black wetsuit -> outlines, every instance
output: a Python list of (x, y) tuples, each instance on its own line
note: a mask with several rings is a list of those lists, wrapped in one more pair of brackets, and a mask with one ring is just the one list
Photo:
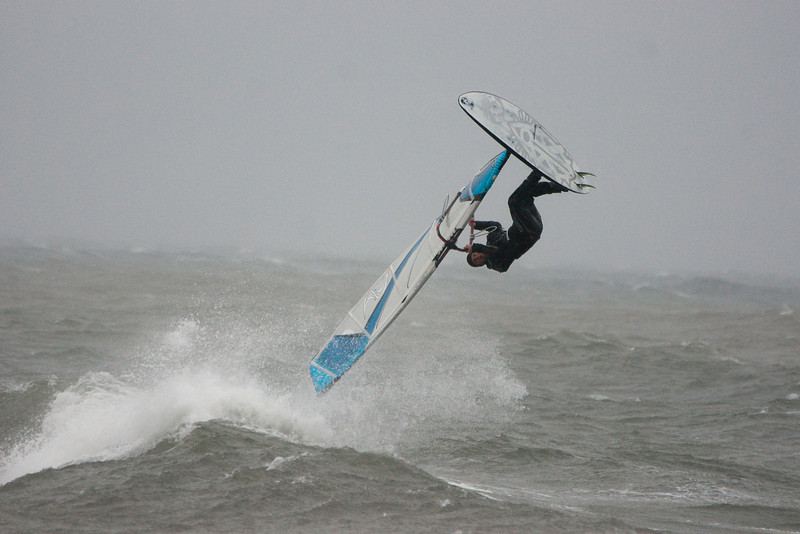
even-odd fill
[(487, 244), (491, 251), (487, 255), (486, 267), (499, 272), (506, 272), (511, 264), (525, 253), (539, 240), (543, 228), (541, 216), (534, 204), (533, 198), (541, 195), (566, 191), (564, 187), (548, 180), (540, 181), (543, 175), (535, 169), (512, 194), (508, 200), (509, 208), (513, 223), (508, 230), (504, 231), (500, 223), (495, 221), (475, 221), (475, 230), (490, 230), (487, 236)]

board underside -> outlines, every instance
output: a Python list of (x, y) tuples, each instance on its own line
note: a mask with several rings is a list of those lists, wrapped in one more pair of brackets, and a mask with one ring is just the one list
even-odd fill
[(588, 187), (572, 157), (566, 149), (553, 135), (531, 116), (517, 106), (498, 96), (483, 92), (469, 92), (459, 96), (459, 105), (477, 124), (516, 156), (529, 166), (538, 169), (549, 179), (576, 193), (586, 193)]

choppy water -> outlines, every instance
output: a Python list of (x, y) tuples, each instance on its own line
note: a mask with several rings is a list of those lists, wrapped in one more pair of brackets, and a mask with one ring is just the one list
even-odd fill
[(781, 532), (800, 531), (800, 286), (792, 281), (686, 276), (540, 272), (516, 267), (506, 275), (469, 270), (453, 259), (367, 355), (327, 396), (315, 397), (306, 365), (349, 307), (385, 266), (317, 259), (291, 260), (175, 254), (84, 252), (4, 246), (0, 258), (0, 532)]

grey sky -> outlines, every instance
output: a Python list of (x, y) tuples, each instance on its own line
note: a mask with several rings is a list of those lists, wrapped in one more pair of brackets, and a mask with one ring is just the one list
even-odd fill
[[(740, 270), (800, 275), (800, 140), (800, 2), (384, 2), (161, 3), (157, 2), (5, 2), (0, 5), (0, 238), (35, 239), (62, 237), (139, 246), (220, 246), (266, 250), (294, 249), (392, 259), (434, 218), (443, 201), (500, 149), (457, 107), (457, 95), (470, 90), (490, 91), (509, 99), (536, 117), (567, 146), (581, 167), (597, 172), (599, 189), (591, 194), (545, 197), (539, 204), (546, 225), (543, 239), (523, 261), (528, 265), (709, 271)], [(505, 199), (527, 172), (517, 161), (508, 164), (478, 215), (509, 222)]]

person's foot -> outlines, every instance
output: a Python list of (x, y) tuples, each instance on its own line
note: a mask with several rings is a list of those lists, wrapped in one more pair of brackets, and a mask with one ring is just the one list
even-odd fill
[(531, 171), (531, 172), (525, 180), (527, 182), (534, 184), (538, 183), (544, 176), (544, 174), (539, 171), (535, 169)]
[(538, 197), (544, 195), (569, 191), (566, 187), (558, 183), (548, 180), (536, 184), (531, 188), (531, 192), (533, 197)]

